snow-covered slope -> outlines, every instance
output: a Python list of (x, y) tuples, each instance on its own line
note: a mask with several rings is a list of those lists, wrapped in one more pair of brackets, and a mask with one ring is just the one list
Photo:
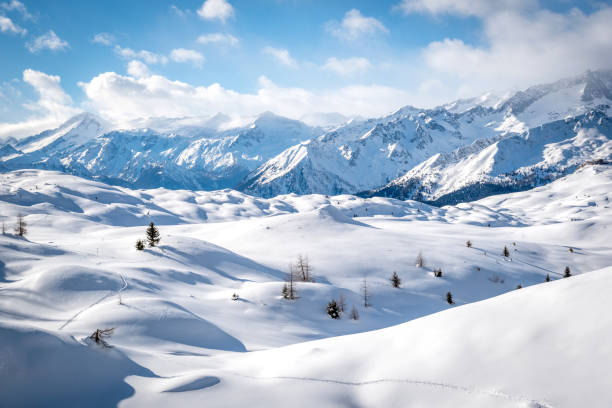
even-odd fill
[(472, 144), (449, 153), (437, 154), (416, 166), (403, 176), (393, 181), (384, 187), (365, 194), (395, 197), (401, 199), (415, 199), (443, 205), (475, 200), (493, 194), (524, 190), (547, 183), (573, 171), (585, 163), (612, 161), (612, 119), (600, 110), (595, 110), (579, 116), (546, 124), (519, 135), (479, 140)]
[[(547, 274), (557, 281), (567, 265), (575, 276), (610, 266), (609, 227), (612, 223), (612, 171), (609, 166), (585, 166), (575, 173), (534, 190), (484, 199), (478, 202), (439, 208), (412, 201), (349, 196), (287, 195), (265, 200), (234, 191), (132, 190), (55, 172), (24, 169), (0, 174), (0, 221), (10, 229), (17, 214), (23, 212), (29, 230), (25, 238), (0, 233), (0, 381), (4, 402), (11, 406), (45, 404), (67, 406), (116, 406), (181, 406), (276, 405), (302, 389), (296, 406), (379, 406), (381, 401), (392, 406), (443, 406), (460, 401), (465, 406), (523, 406), (533, 400), (544, 406), (573, 406), (580, 397), (590, 406), (599, 406), (592, 390), (599, 386), (599, 369), (612, 363), (611, 350), (598, 348), (594, 332), (606, 336), (609, 324), (598, 315), (597, 327), (586, 311), (608, 306), (599, 294), (608, 284), (609, 271), (542, 285)], [(298, 300), (290, 301), (280, 297), (285, 273), (298, 254), (309, 256), (316, 283), (298, 283)], [(356, 307), (361, 319), (330, 319), (325, 312), (326, 303), (343, 295), (348, 309)], [(133, 246), (151, 220), (160, 227), (160, 246), (138, 251)], [(95, 329), (115, 327), (108, 351), (86, 339)], [(304, 342), (388, 327), (442, 311), (437, 315), (378, 332), (311, 343)], [(548, 384), (542, 374), (554, 364), (573, 364), (571, 375), (557, 370)], [(371, 307), (364, 307), (360, 287), (366, 277)], [(393, 288), (388, 281), (394, 270), (402, 279), (401, 288)], [(415, 256), (422, 250), (426, 267), (415, 267)], [(513, 293), (485, 302), (447, 310), (509, 292)], [(451, 291), (457, 305), (445, 303), (446, 292)], [(599, 394), (604, 404), (611, 398), (607, 388)], [(437, 266), (444, 272), (440, 279), (431, 274)], [(566, 386), (581, 374), (586, 381)], [(511, 257), (502, 256), (503, 246), (509, 247)], [(398, 387), (412, 391), (398, 394)], [(519, 284), (530, 289), (514, 290)]]
[(37, 168), (62, 171), (115, 184), (137, 187), (157, 187), (207, 189), (231, 187), (262, 163), (290, 146), (318, 135), (320, 130), (302, 123), (265, 112), (245, 127), (227, 130), (217, 130), (214, 125), (221, 120), (218, 116), (197, 122), (192, 119), (151, 119), (134, 124), (150, 125), (157, 129), (143, 128), (132, 130), (109, 130), (100, 119), (88, 114), (76, 116), (58, 128), (5, 146), (0, 151), (0, 159), (4, 169)]
[[(534, 166), (541, 161), (534, 158), (561, 152), (564, 157), (545, 158), (546, 166), (562, 167), (548, 172), (540, 181), (549, 181), (569, 171), (582, 162), (607, 156), (605, 148), (597, 150), (612, 136), (609, 125), (612, 100), (612, 71), (589, 71), (582, 75), (545, 85), (538, 86), (501, 98), (490, 95), (455, 102), (429, 111), (406, 107), (386, 117), (348, 124), (307, 143), (292, 147), (273, 158), (249, 175), (240, 187), (253, 194), (267, 196), (292, 192), (305, 194), (314, 192), (328, 194), (351, 193), (380, 188), (398, 177), (403, 177), (380, 193), (401, 196), (420, 197), (403, 193), (397, 186), (406, 185), (405, 190), (427, 190), (428, 186), (420, 187), (419, 183), (430, 184), (439, 178), (446, 178), (437, 173), (445, 172), (453, 177), (441, 191), (423, 199), (433, 199), (469, 184), (488, 182), (479, 176), (484, 173), (491, 177), (497, 177), (504, 173), (523, 172), (525, 166)], [(572, 147), (559, 146), (555, 153), (543, 152), (542, 141), (558, 142), (573, 137), (580, 133), (578, 144), (585, 143), (598, 145), (583, 150), (571, 141)], [(464, 156), (486, 147), (490, 148), (483, 156), (469, 161)], [(596, 127), (598, 135), (587, 135), (588, 131), (580, 132), (577, 126)], [(481, 195), (499, 191), (482, 189)], [(505, 137), (515, 141), (498, 141)], [(447, 168), (448, 163), (457, 164)], [(521, 144), (520, 139), (528, 141)]]

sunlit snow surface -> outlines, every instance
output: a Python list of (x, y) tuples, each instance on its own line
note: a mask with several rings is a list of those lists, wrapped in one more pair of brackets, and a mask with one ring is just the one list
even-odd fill
[[(612, 264), (611, 231), (612, 169), (608, 166), (586, 166), (571, 175), (534, 190), (491, 197), (475, 202), (438, 208), (415, 202), (380, 198), (364, 199), (351, 196), (285, 195), (270, 199), (255, 198), (235, 191), (129, 190), (54, 172), (25, 170), (0, 174), (0, 210), (9, 234), (0, 235), (0, 393), (5, 406), (221, 406), (490, 407), (609, 407), (612, 403), (610, 381), (612, 321), (605, 312), (611, 308)], [(308, 255), (317, 282), (297, 284), (299, 299), (291, 302), (280, 297), (285, 272), (299, 254)], [(326, 303), (343, 295), (349, 310), (355, 304), (361, 320), (351, 320), (346, 312), (338, 322), (325, 314)], [(138, 251), (133, 246), (151, 220), (160, 227), (161, 246)], [(97, 328), (116, 328), (109, 341), (113, 349), (103, 349), (86, 338)], [(11, 235), (17, 213), (23, 212), (29, 231), (25, 239)], [(371, 307), (362, 307), (361, 287), (367, 277)], [(402, 277), (402, 288), (394, 289), (388, 281), (394, 270)], [(425, 255), (425, 269), (414, 266), (419, 250)], [(561, 279), (565, 266), (571, 267), (573, 278)], [(446, 292), (451, 291), (456, 305), (446, 303)], [(434, 278), (431, 271), (439, 266), (443, 278)], [(504, 245), (511, 251), (508, 259), (502, 255)], [(542, 283), (548, 273), (554, 282)]]

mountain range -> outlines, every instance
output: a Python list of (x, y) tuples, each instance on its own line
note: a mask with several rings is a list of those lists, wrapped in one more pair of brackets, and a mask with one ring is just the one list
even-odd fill
[(228, 118), (221, 114), (203, 120), (162, 119), (134, 120), (132, 129), (116, 129), (97, 116), (87, 113), (77, 115), (59, 127), (22, 139), (9, 139), (0, 144), (0, 169), (5, 171), (28, 168), (62, 171), (79, 176), (134, 188), (157, 188), (210, 190), (230, 187), (262, 198), (289, 193), (353, 194), (415, 199), (441, 205), (477, 199), (502, 192), (523, 190), (547, 183), (572, 172), (585, 163), (606, 163), (612, 159), (612, 70), (598, 70), (501, 96), (489, 93), (475, 98), (459, 100), (430, 110), (406, 106), (385, 117), (349, 120), (340, 125), (319, 127), (265, 112), (244, 126), (227, 129), (218, 127)]

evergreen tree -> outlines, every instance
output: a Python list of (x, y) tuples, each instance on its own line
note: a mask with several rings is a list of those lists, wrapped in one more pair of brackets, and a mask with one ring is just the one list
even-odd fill
[(472, 247), (472, 243), (469, 239), (466, 243), (466, 245), (469, 249), (470, 248)]
[(549, 274), (546, 275), (546, 280), (544, 281), (549, 282), (550, 282), (551, 279), (550, 278)]
[(332, 300), (328, 303), (327, 308), (327, 312), (329, 316), (333, 319), (339, 319), (340, 317), (340, 313), (336, 300)]
[(233, 293), (232, 298), (233, 301), (237, 301), (239, 299), (239, 295), (237, 293)]
[(564, 276), (562, 277), (567, 278), (572, 276), (570, 270), (569, 266), (566, 266), (564, 272)]
[(446, 297), (446, 301), (450, 304), (454, 304), (454, 303), (451, 292), (449, 292), (451, 291), (447, 292)]
[(364, 304), (364, 307), (369, 307), (370, 305), (369, 301), (370, 297), (369, 291), (368, 288), (367, 279), (364, 277), (362, 285), (362, 292)]
[(296, 276), (297, 274), (292, 264), (289, 265), (289, 271), (286, 276), (286, 282), (283, 288), (283, 297), (287, 299), (293, 300), (297, 297), (296, 284)]
[(150, 247), (154, 247), (159, 243), (160, 239), (160, 235), (159, 231), (153, 222), (152, 221), (146, 231), (147, 240)]
[(509, 257), (510, 255), (509, 251), (506, 246), (504, 246), (503, 255), (505, 257)]
[(394, 288), (399, 288), (401, 284), (401, 280), (398, 275), (397, 272), (394, 271), (392, 276), (390, 280)]
[(522, 287), (521, 283), (520, 285), (519, 283), (516, 288), (517, 289), (521, 289)]
[(433, 272), (435, 278), (436, 277), (442, 277), (442, 272), (441, 268), (437, 267), (439, 268), (435, 268)]
[(144, 250), (145, 246), (143, 241), (140, 239), (138, 239), (135, 246), (137, 250)]
[(288, 299), (288, 287), (286, 283), (285, 283), (282, 288), (282, 295), (284, 299)]

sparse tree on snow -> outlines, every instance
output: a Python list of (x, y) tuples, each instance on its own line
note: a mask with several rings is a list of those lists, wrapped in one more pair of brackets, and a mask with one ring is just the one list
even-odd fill
[(153, 222), (152, 221), (146, 231), (147, 240), (150, 247), (155, 247), (160, 241), (160, 235), (159, 231)]
[(570, 247), (569, 250), (570, 253), (573, 253), (574, 251), (572, 247)]
[(339, 298), (338, 305), (340, 312), (340, 313), (344, 313), (345, 311), (346, 306), (346, 302), (345, 298), (343, 294), (340, 294)]
[(466, 243), (466, 245), (469, 249), (470, 248), (472, 247), (472, 243), (469, 239)]
[(401, 282), (401, 280), (396, 271), (394, 271), (392, 276), (390, 279), (391, 283), (394, 288), (400, 288)]
[(517, 289), (521, 289), (522, 287), (521, 283), (520, 285), (519, 283), (516, 288)]
[(564, 272), (564, 276), (562, 277), (567, 278), (572, 276), (570, 270), (569, 266), (566, 266)]
[(239, 299), (239, 295), (237, 293), (233, 293), (232, 298), (233, 301), (237, 301)]
[(328, 304), (327, 307), (327, 314), (333, 319), (339, 319), (340, 317), (340, 311), (336, 301), (332, 299)]
[(449, 292), (451, 291), (447, 292), (446, 297), (446, 301), (450, 304), (454, 304), (454, 303), (451, 292)]
[(547, 282), (551, 282), (549, 281), (551, 280), (549, 274), (547, 274), (546, 277), (545, 281)]
[(285, 299), (293, 300), (297, 297), (296, 284), (296, 272), (293, 265), (290, 263), (289, 270), (286, 276), (286, 282), (283, 288), (282, 292)]
[(509, 257), (510, 255), (509, 251), (506, 246), (504, 246), (503, 255), (505, 257)]
[(145, 246), (144, 241), (140, 239), (139, 238), (136, 242), (135, 247), (138, 250), (144, 250)]
[(24, 215), (20, 212), (17, 217), (17, 221), (15, 227), (15, 233), (19, 236), (24, 237), (27, 232), (27, 225), (24, 219)]
[(350, 316), (351, 319), (355, 320), (359, 320), (359, 314), (357, 309), (354, 304), (351, 309)]
[(295, 266), (297, 274), (300, 280), (306, 282), (314, 282), (314, 279), (312, 275), (312, 268), (309, 262), (308, 256), (299, 255)]
[(442, 271), (440, 267), (433, 269), (434, 278), (435, 277), (442, 277)]
[(114, 328), (109, 328), (111, 329), (97, 329), (89, 338), (95, 342), (97, 344), (103, 347), (104, 348), (109, 348), (113, 347), (105, 340), (108, 338), (113, 334)]
[(425, 260), (421, 250), (419, 252), (416, 258), (416, 267), (423, 268), (425, 265)]
[(367, 279), (364, 277), (361, 290), (362, 290), (363, 301), (364, 303), (364, 307), (369, 307), (370, 305), (369, 301), (370, 297), (369, 289), (368, 288)]

